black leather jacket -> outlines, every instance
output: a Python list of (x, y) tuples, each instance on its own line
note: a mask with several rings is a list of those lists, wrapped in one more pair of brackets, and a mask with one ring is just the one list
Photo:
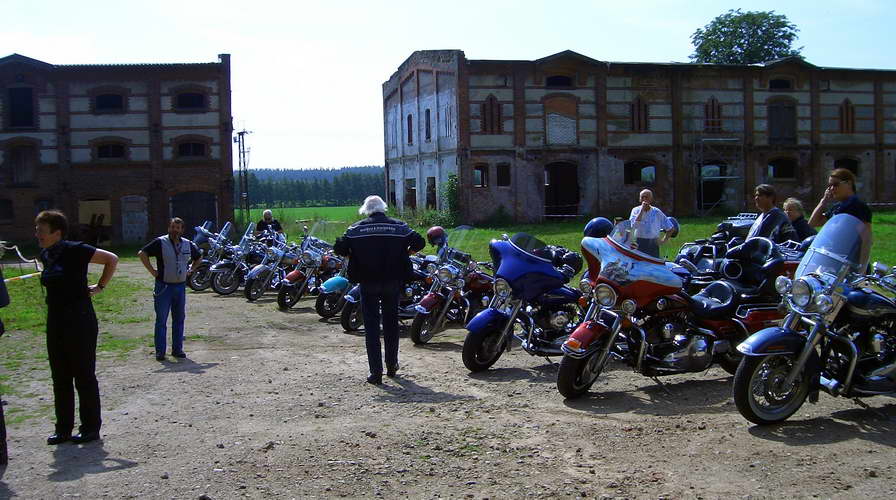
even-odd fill
[(336, 240), (333, 249), (336, 254), (349, 257), (348, 274), (349, 280), (356, 283), (394, 281), (407, 282), (411, 277), (413, 269), (408, 255), (425, 248), (425, 242), (421, 235), (411, 229), (405, 222), (387, 217), (382, 213), (374, 213), (369, 217), (350, 226), (344, 235)]
[(792, 240), (797, 241), (797, 235), (786, 214), (780, 208), (775, 207), (765, 214), (760, 214), (748, 233), (747, 238), (756, 237), (766, 237), (777, 243), (781, 243), (788, 240)]

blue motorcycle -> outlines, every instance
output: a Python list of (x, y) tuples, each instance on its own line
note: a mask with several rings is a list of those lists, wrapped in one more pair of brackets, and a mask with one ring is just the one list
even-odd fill
[(464, 365), (473, 373), (490, 368), (510, 346), (513, 338), (520, 340), (523, 349), (531, 355), (544, 356), (563, 356), (561, 345), (578, 324), (583, 311), (580, 304), (581, 292), (565, 284), (582, 269), (582, 258), (578, 253), (569, 251), (562, 247), (550, 246), (525, 233), (519, 233), (510, 238), (504, 235), (501, 240), (492, 240), (489, 249), (495, 270), (494, 295), (488, 307), (476, 315), (466, 326), (468, 333), (464, 341), (462, 353)]
[(340, 313), (346, 302), (345, 296), (347, 291), (355, 286), (346, 278), (348, 266), (347, 257), (340, 266), (342, 266), (338, 274), (328, 279), (321, 284), (315, 305), (315, 310), (322, 318), (327, 319), (335, 316)]

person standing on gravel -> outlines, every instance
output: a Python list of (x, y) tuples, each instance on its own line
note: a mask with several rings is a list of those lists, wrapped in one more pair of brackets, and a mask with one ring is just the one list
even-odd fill
[(370, 374), (367, 379), (368, 383), (378, 385), (382, 383), (383, 363), (380, 339), (382, 318), (382, 333), (385, 350), (386, 376), (394, 377), (399, 368), (398, 357), (399, 340), (398, 323), (398, 312), (399, 296), (404, 285), (411, 277), (412, 267), (409, 255), (425, 248), (425, 240), (404, 222), (386, 216), (387, 205), (381, 197), (375, 195), (366, 197), (358, 212), (368, 217), (349, 227), (344, 235), (336, 240), (333, 249), (336, 254), (349, 257), (348, 280), (360, 284), (362, 312), (365, 330), (365, 340)]
[[(188, 239), (182, 237), (184, 224), (182, 219), (175, 217), (170, 220), (167, 234), (154, 239), (139, 251), (138, 255), (145, 268), (155, 278), (154, 293), (154, 306), (156, 315), (154, 337), (156, 361), (165, 361), (168, 314), (172, 314), (172, 356), (176, 358), (186, 358), (183, 348), (186, 295), (185, 286), (187, 277), (201, 262), (201, 253), (196, 245)], [(152, 267), (149, 257), (156, 257), (156, 268)]]
[[(103, 292), (108, 285), (117, 267), (118, 257), (113, 253), (79, 242), (64, 240), (68, 225), (65, 215), (55, 209), (39, 212), (35, 220), (35, 235), (41, 249), (39, 257), (43, 266), (40, 279), (46, 290), (47, 318), (46, 326), (47, 336), (46, 341), (53, 388), (56, 419), (55, 433), (46, 439), (47, 445), (56, 445), (70, 440), (76, 443), (86, 443), (100, 438), (101, 414), (99, 387), (95, 372), (98, 325), (91, 297)], [(104, 265), (102, 273), (95, 285), (88, 285), (88, 263)], [(72, 435), (74, 423), (75, 388), (78, 394), (81, 424), (78, 435)]]

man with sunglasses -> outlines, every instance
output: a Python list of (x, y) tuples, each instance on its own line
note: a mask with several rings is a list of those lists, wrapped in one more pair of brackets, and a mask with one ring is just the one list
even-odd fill
[[(872, 215), (868, 206), (858, 198), (855, 192), (855, 185), (856, 179), (853, 172), (844, 168), (839, 168), (831, 172), (824, 195), (814, 210), (809, 221), (810, 226), (820, 227), (829, 219), (835, 215), (843, 213), (852, 215), (870, 226), (872, 219)], [(825, 206), (832, 201), (836, 201), (829, 210), (825, 211)]]

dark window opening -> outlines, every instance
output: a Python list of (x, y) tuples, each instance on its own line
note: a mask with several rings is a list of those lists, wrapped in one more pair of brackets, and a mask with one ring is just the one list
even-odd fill
[(30, 88), (10, 88), (8, 91), (8, 103), (9, 109), (8, 113), (9, 127), (35, 127), (35, 108), (33, 98), (33, 90)]
[(497, 99), (494, 95), (489, 95), (484, 103), (481, 104), (481, 132), (487, 134), (498, 134), (502, 133), (502, 119), (501, 106)]
[(95, 112), (116, 112), (124, 110), (124, 96), (117, 94), (103, 94), (96, 96), (94, 108)]
[(725, 193), (725, 178), (719, 178), (727, 176), (727, 164), (720, 162), (707, 162), (700, 166), (700, 176), (696, 181), (697, 207), (703, 210), (711, 209), (720, 203), (726, 200)]
[(413, 144), (413, 118), (411, 114), (407, 114), (407, 142), (409, 145)]
[(773, 79), (769, 81), (769, 90), (793, 90), (793, 82), (788, 79)]
[(478, 187), (483, 188), (488, 186), (488, 165), (478, 165), (474, 167), (473, 174), (473, 187)]
[(496, 167), (496, 182), (497, 186), (505, 187), (511, 185), (511, 173), (509, 164), (498, 164)]
[(110, 144), (104, 144), (97, 146), (96, 157), (100, 159), (124, 158), (125, 154), (125, 145), (112, 143)]
[(797, 139), (796, 126), (796, 107), (794, 102), (790, 101), (776, 101), (768, 104), (768, 128), (769, 144), (795, 144)]
[(796, 178), (797, 168), (797, 164), (796, 160), (788, 158), (782, 158), (769, 161), (768, 166), (767, 177), (770, 179), (792, 179)]
[(179, 143), (177, 151), (179, 157), (202, 157), (206, 156), (206, 145), (202, 143), (192, 142)]
[(546, 87), (551, 88), (567, 88), (573, 86), (573, 81), (571, 77), (562, 75), (555, 75), (546, 77)]
[(34, 203), (34, 209), (35, 215), (42, 211), (49, 210), (55, 208), (54, 203), (52, 199), (37, 199)]
[(176, 109), (204, 109), (206, 106), (206, 98), (204, 94), (195, 92), (184, 92), (186, 93), (181, 93), (176, 96)]
[(859, 176), (859, 161), (855, 159), (849, 158), (842, 158), (834, 161), (834, 168), (844, 168), (851, 171), (854, 175)]
[(839, 108), (839, 127), (840, 133), (855, 133), (855, 108), (849, 99), (845, 99), (841, 104)]
[(721, 115), (722, 115), (721, 106), (716, 98), (712, 97), (705, 105), (705, 121), (704, 132), (721, 132), (722, 128)]
[(6, 163), (8, 168), (12, 175), (11, 180), (13, 184), (29, 184), (34, 182), (35, 169), (38, 163), (38, 149), (34, 146), (26, 145), (15, 146), (7, 150), (7, 158)]
[(640, 96), (637, 96), (631, 104), (632, 130), (634, 132), (646, 132), (649, 130), (648, 113), (648, 106), (644, 99)]
[(0, 202), (0, 223), (8, 224), (13, 222), (14, 216), (12, 201), (7, 199), (2, 199)]
[(425, 109), (425, 139), (428, 143), (431, 139), (431, 114), (429, 109)]
[(395, 179), (389, 181), (389, 200), (390, 206), (395, 207), (397, 204)]
[(656, 169), (655, 165), (649, 162), (643, 161), (632, 161), (626, 163), (624, 166), (624, 183), (634, 185), (647, 184), (651, 184), (655, 182)]
[(417, 208), (416, 189), (416, 179), (410, 178), (405, 180), (405, 196), (404, 200), (405, 204), (405, 207), (413, 210)]
[(426, 198), (426, 209), (436, 209), (436, 181), (435, 177), (427, 177)]

